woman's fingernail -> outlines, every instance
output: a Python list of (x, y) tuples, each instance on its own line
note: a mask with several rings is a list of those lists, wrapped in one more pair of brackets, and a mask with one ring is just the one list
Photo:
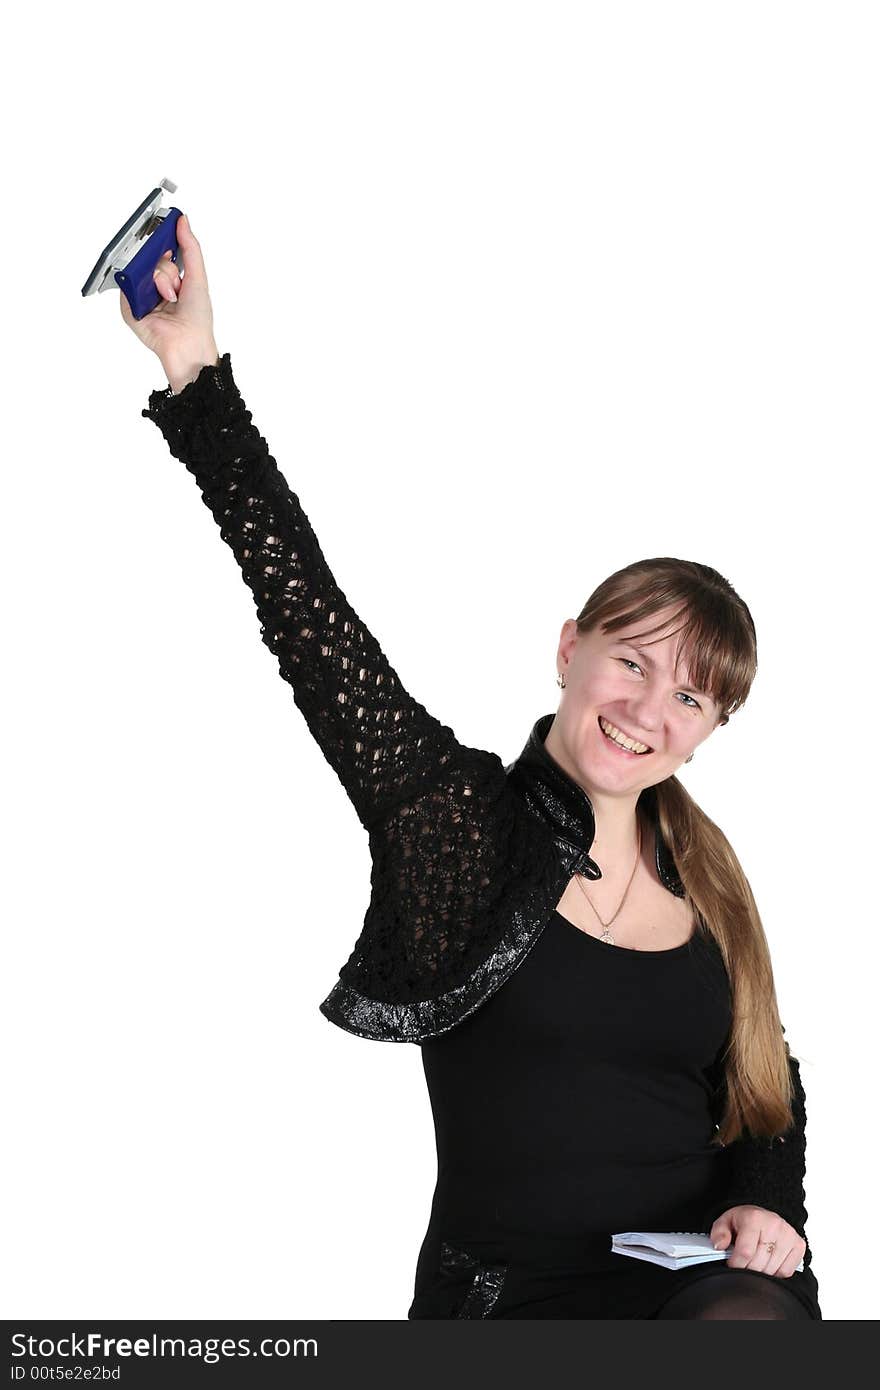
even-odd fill
[(172, 302), (177, 302), (178, 297), (173, 288), (169, 286), (168, 288), (169, 296)]

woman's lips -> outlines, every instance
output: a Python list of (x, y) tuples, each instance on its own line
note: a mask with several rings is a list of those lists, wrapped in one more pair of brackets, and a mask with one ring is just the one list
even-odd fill
[(649, 755), (649, 754), (655, 750), (651, 749), (644, 753), (639, 753), (633, 752), (623, 747), (605, 733), (597, 716), (597, 723), (601, 734), (606, 743), (621, 756), (636, 759)]

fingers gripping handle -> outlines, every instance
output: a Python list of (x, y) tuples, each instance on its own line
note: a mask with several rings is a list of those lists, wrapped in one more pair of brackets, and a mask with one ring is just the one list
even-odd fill
[(127, 299), (135, 320), (142, 319), (163, 301), (153, 277), (156, 266), (167, 250), (171, 249), (171, 258), (176, 265), (179, 248), (177, 237), (177, 223), (182, 211), (175, 207), (170, 207), (159, 225), (124, 269), (116, 272), (114, 278)]

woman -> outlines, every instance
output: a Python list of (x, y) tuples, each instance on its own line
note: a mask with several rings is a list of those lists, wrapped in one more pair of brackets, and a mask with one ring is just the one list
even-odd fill
[[(120, 294), (123, 319), (161, 361), (169, 383), (144, 410), (194, 477), (254, 596), (262, 630), (313, 736), (337, 774), (369, 836), (373, 865), (371, 898), (360, 937), (321, 1010), (330, 1021), (360, 1037), (419, 1044), (435, 1118), (439, 1166), (430, 1222), (420, 1251), (409, 1318), (822, 1318), (804, 1225), (805, 1105), (798, 1065), (783, 1038), (767, 943), (747, 879), (725, 837), (690, 798), (674, 772), (745, 700), (756, 671), (756, 638), (749, 611), (722, 576), (706, 566), (667, 558), (637, 562), (607, 579), (562, 630), (557, 656), (559, 710), (536, 721), (519, 758), (506, 767), (494, 753), (465, 746), (408, 693), (334, 579), (308, 520), (255, 427), (233, 380), (229, 354), (219, 357), (201, 248), (183, 216), (177, 225), (183, 276), (166, 253), (155, 271), (163, 303), (138, 323)], [(728, 1259), (675, 1271), (611, 1252), (611, 1233), (639, 1229), (707, 1232)]]

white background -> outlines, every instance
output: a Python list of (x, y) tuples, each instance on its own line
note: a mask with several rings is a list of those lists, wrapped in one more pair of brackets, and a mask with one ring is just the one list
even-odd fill
[(140, 412), (165, 373), (121, 321), (118, 290), (84, 299), (79, 291), (102, 247), (163, 176), (172, 179), (206, 257), (218, 337), (256, 424), (304, 506), (338, 581), (410, 690), (469, 743), (515, 758), (536, 719), (558, 706), (555, 655), (560, 628), (608, 573), (647, 555), (693, 558), (720, 569), (749, 603), (759, 634), (759, 673), (747, 705), (681, 772), (688, 788), (730, 838), (754, 889), (772, 950), (781, 1015), (808, 1094), (808, 1230), (825, 1318), (872, 1318), (877, 934), (874, 791), (878, 732), (876, 594), (878, 54), (872, 4), (832, 3), (319, 3), (186, 6), (152, 14), (103, 3), (12, 19), (5, 84), (4, 519), (6, 848), (2, 1011), (5, 1090), (3, 1313), (4, 1317), (405, 1319), (435, 1179), (434, 1135), (418, 1047), (358, 1040), (318, 1013), (359, 933), (370, 890), (368, 841), (261, 640), (254, 602), (191, 477)]

